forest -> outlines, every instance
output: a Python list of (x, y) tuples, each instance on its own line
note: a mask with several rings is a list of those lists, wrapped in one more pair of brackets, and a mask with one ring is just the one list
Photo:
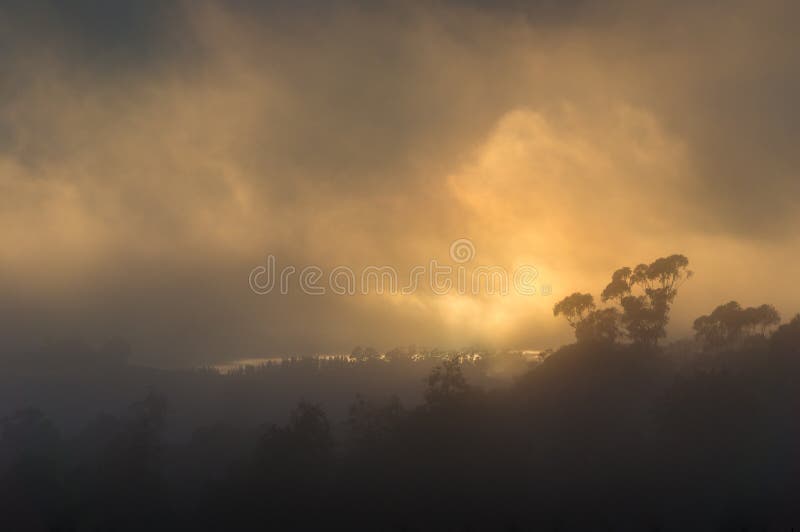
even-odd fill
[[(222, 374), (213, 370), (163, 371), (128, 365), (124, 346), (110, 345), (96, 351), (73, 345), (3, 361), (2, 406), (16, 405), (0, 419), (0, 508), (5, 530), (308, 530), (312, 529), (435, 530), (793, 530), (800, 525), (800, 392), (800, 314), (784, 322), (771, 304), (749, 307), (726, 301), (694, 321), (694, 338), (665, 342), (671, 306), (691, 274), (686, 256), (674, 255), (614, 272), (597, 303), (591, 294), (575, 293), (557, 302), (552, 313), (574, 328), (575, 342), (533, 360), (516, 358), (512, 378), (498, 380), (489, 370), (490, 353), (436, 352), (419, 359), (411, 347), (386, 352), (357, 347), (347, 359), (300, 359)], [(20, 405), (19, 396), (41, 404)], [(131, 393), (139, 398), (123, 406)]]

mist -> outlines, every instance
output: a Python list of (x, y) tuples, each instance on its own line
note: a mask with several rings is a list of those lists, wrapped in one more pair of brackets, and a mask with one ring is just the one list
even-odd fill
[(798, 528), (800, 293), (796, 278), (799, 235), (797, 2), (479, 1), (398, 2), (9, 0), (0, 3), (0, 518), (12, 530), (412, 530), (791, 530)]
[[(795, 285), (771, 282), (791, 275), (797, 247), (797, 187), (791, 95), (799, 80), (792, 56), (791, 3), (645, 6), (632, 3), (547, 5), (345, 3), (322, 10), (303, 5), (197, 2), (122, 4), (27, 2), (3, 7), (4, 76), (0, 128), (2, 246), (3, 337), (18, 350), (40, 347), (47, 339), (79, 338), (96, 346), (116, 336), (129, 340), (139, 361), (158, 367), (189, 367), (244, 358), (348, 351), (359, 342), (386, 349), (410, 343), (453, 348), (476, 343), (507, 349), (553, 349), (569, 338), (569, 330), (550, 319), (550, 309), (557, 298), (598, 283), (619, 264), (678, 250), (691, 256), (701, 273), (675, 313), (674, 338), (689, 335), (692, 318), (727, 294), (744, 301), (769, 300), (788, 313), (799, 296)], [(474, 241), (477, 253), (472, 265), (534, 265), (553, 295), (520, 298), (460, 297), (449, 302), (422, 291), (400, 298), (252, 294), (247, 283), (249, 273), (272, 253), (283, 264), (324, 268), (391, 265), (403, 271), (435, 259), (446, 262), (449, 245), (459, 237)]]

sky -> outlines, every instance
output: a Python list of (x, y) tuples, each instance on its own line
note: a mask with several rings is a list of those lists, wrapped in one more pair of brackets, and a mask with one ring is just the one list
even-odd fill
[[(681, 288), (672, 312), (669, 339), (688, 337), (694, 318), (733, 298), (745, 306), (772, 302), (786, 319), (800, 311), (797, 274), (800, 185), (798, 161), (800, 71), (794, 25), (800, 10), (795, 2), (447, 2), (124, 2), (32, 0), (0, 3), (0, 334), (6, 354), (66, 337), (94, 343), (121, 337), (130, 343), (137, 361), (167, 368), (273, 355), (348, 352), (357, 344), (386, 349), (400, 345), (542, 349), (570, 342), (571, 330), (551, 314), (554, 302), (575, 291), (599, 294), (614, 270), (674, 253), (686, 254), (695, 276)], [(287, 292), (254, 293), (249, 280), (271, 254), (279, 268), (316, 266), (326, 275), (338, 265), (359, 272), (369, 265), (395, 267), (402, 285), (416, 265), (499, 266), (512, 273), (523, 266), (535, 268), (534, 294), (436, 293), (424, 284), (409, 294), (308, 295), (291, 282)], [(464, 264), (450, 256), (451, 244), (461, 238), (475, 254)]]

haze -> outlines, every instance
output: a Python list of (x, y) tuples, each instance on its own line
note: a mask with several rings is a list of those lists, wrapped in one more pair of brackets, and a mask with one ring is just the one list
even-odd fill
[[(411, 343), (448, 348), (477, 344), (510, 349), (542, 349), (570, 342), (572, 329), (552, 316), (553, 304), (570, 293), (604, 286), (613, 270), (677, 252), (690, 257), (695, 277), (684, 286), (672, 312), (669, 339), (690, 336), (692, 320), (727, 299), (751, 305), (769, 301), (786, 317), (796, 313), (800, 290), (794, 280), (798, 255), (798, 95), (800, 79), (794, 36), (798, 7), (793, 2), (752, 2), (590, 3), (346, 3), (333, 8), (306, 3), (180, 2), (95, 3), (7, 2), (0, 9), (0, 323), (5, 352), (20, 352), (52, 339), (75, 336), (93, 344), (120, 336), (130, 343), (137, 361), (160, 367), (193, 366), (274, 355), (348, 352), (357, 343), (384, 349)], [(534, 265), (551, 295), (438, 295), (422, 290), (408, 296), (254, 295), (247, 275), (271, 253), (282, 266), (391, 265), (403, 272), (434, 259), (447, 260), (450, 243), (469, 238), (477, 248), (473, 264)]]

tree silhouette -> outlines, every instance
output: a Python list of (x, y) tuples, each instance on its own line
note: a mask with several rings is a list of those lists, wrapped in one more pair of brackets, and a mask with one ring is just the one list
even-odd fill
[(775, 354), (786, 355), (794, 357), (798, 360), (800, 360), (796, 357), (800, 357), (800, 314), (796, 314), (789, 323), (780, 326), (772, 335), (770, 339), (771, 351)]
[[(649, 264), (639, 264), (632, 271), (629, 267), (620, 268), (612, 274), (612, 280), (603, 291), (601, 297), (603, 301), (614, 301), (622, 307), (621, 323), (629, 338), (635, 343), (645, 346), (655, 346), (666, 334), (666, 326), (669, 321), (669, 312), (680, 285), (691, 277), (692, 273), (688, 268), (688, 259), (679, 253), (660, 258)], [(640, 294), (633, 294), (636, 289)]]
[(575, 327), (575, 334), (578, 342), (587, 343), (602, 343), (613, 344), (621, 335), (620, 325), (621, 317), (619, 311), (615, 308), (595, 309), (588, 313), (585, 318), (578, 322)]
[(461, 365), (457, 359), (452, 360), (445, 360), (438, 366), (434, 369), (427, 379), (427, 388), (425, 392), (425, 398), (428, 404), (434, 406), (451, 403), (465, 395), (471, 390), (465, 379), (462, 372)]
[(564, 316), (571, 327), (576, 328), (581, 321), (585, 319), (586, 315), (595, 309), (593, 295), (576, 292), (561, 300), (554, 306), (553, 311), (554, 316)]
[(398, 398), (394, 396), (390, 397), (385, 403), (377, 403), (369, 401), (359, 394), (349, 409), (346, 424), (351, 442), (360, 447), (374, 447), (391, 439), (405, 413), (403, 408)]
[(601, 293), (601, 301), (618, 304), (622, 311), (613, 307), (596, 309), (592, 295), (576, 292), (558, 302), (553, 309), (554, 316), (564, 316), (569, 324), (575, 329), (576, 339), (581, 343), (591, 342), (614, 343), (621, 335), (621, 328), (632, 342), (645, 346), (653, 346), (666, 335), (666, 326), (669, 320), (669, 312), (680, 285), (693, 274), (688, 268), (688, 259), (682, 255), (675, 254), (657, 259), (649, 264), (639, 264), (633, 269), (624, 266), (613, 273), (611, 281)]
[(710, 349), (730, 346), (741, 341), (746, 337), (753, 335), (758, 331), (762, 335), (766, 335), (770, 328), (780, 323), (780, 315), (772, 305), (765, 304), (758, 307), (742, 308), (737, 301), (731, 301), (715, 308), (710, 315), (704, 315), (697, 318), (693, 325), (697, 338), (706, 349)]

